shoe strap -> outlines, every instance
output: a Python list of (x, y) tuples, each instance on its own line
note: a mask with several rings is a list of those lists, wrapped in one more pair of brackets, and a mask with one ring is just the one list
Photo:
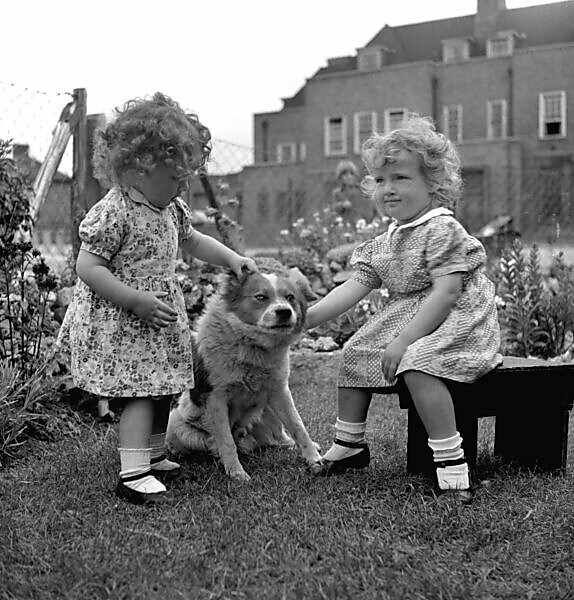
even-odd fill
[(155, 464), (160, 462), (166, 459), (167, 458), (166, 454), (163, 454), (159, 456), (154, 458), (150, 458), (150, 464)]
[(125, 476), (121, 476), (120, 478), (122, 482), (127, 482), (136, 481), (144, 478), (148, 476), (152, 475), (151, 469), (144, 472), (132, 475)]
[(340, 446), (346, 447), (349, 448), (365, 448), (367, 447), (367, 443), (363, 441), (364, 442), (353, 442), (342, 440), (335, 438), (334, 443)]
[(436, 468), (446, 468), (450, 466), (454, 466), (464, 464), (468, 462), (464, 456), (462, 458), (442, 461), (440, 462), (435, 462), (434, 464)]

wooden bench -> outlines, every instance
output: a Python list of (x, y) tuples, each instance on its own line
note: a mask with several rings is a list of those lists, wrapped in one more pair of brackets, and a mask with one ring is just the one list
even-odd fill
[[(557, 473), (565, 473), (567, 458), (569, 413), (574, 403), (574, 363), (553, 363), (541, 360), (512, 357), (504, 357), (502, 365), (472, 384), (447, 383), (453, 398), (458, 429), (463, 438), (463, 446), (470, 468), (476, 468), (478, 419), (482, 417), (495, 416), (494, 454), (506, 462), (512, 463), (519, 467)], [(428, 436), (413, 404), (407, 387), (400, 379), (393, 392), (398, 393), (400, 407), (408, 410), (407, 470), (412, 473), (433, 474), (432, 452), (428, 446)]]

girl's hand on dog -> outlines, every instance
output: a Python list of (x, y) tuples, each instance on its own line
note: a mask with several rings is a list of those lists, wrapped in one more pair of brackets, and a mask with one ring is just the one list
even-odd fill
[(131, 309), (141, 320), (145, 322), (153, 328), (157, 330), (177, 321), (177, 312), (160, 299), (168, 295), (167, 292), (153, 292), (140, 292), (137, 296), (136, 301)]
[(238, 279), (241, 278), (245, 271), (250, 273), (258, 271), (255, 261), (251, 258), (243, 256), (237, 255), (237, 257), (232, 258), (229, 265), (230, 269), (234, 272)]

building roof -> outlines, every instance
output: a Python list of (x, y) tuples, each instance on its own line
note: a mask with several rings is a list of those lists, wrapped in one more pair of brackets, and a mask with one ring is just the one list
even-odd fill
[[(476, 41), (470, 55), (480, 55), (484, 44), (475, 38), (474, 29), (476, 15), (465, 16), (398, 26), (385, 25), (364, 47), (384, 47), (390, 49), (386, 64), (390, 65), (429, 60), (434, 61), (442, 61), (442, 41), (455, 38), (466, 38)], [(500, 11), (496, 20), (496, 31), (514, 31), (518, 34), (517, 47), (521, 49), (536, 46), (547, 45), (574, 41), (574, 0), (514, 9), (504, 9)], [(319, 69), (314, 76), (356, 70), (357, 66), (357, 56), (329, 59), (327, 66)]]

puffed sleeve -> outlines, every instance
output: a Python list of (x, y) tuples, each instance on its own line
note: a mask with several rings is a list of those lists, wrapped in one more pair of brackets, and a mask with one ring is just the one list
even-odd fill
[(362, 284), (373, 289), (377, 289), (381, 287), (382, 281), (372, 265), (372, 256), (375, 249), (373, 240), (368, 240), (357, 247), (353, 252), (351, 257), (350, 264), (354, 269), (352, 278)]
[(475, 268), (469, 259), (469, 235), (458, 221), (452, 217), (446, 216), (433, 219), (433, 227), (429, 228), (429, 236), (427, 240), (426, 252), (427, 268), (432, 278), (438, 277), (457, 272), (469, 272)]
[(192, 212), (188, 205), (179, 197), (174, 199), (171, 205), (173, 208), (175, 216), (176, 215), (178, 231), (178, 237), (179, 243), (193, 236), (194, 230), (192, 223)]
[(126, 221), (125, 207), (121, 199), (121, 194), (116, 190), (111, 190), (107, 195), (90, 209), (80, 224), (79, 229), (79, 238), (81, 242), (81, 249), (109, 260), (116, 254), (122, 243)]

